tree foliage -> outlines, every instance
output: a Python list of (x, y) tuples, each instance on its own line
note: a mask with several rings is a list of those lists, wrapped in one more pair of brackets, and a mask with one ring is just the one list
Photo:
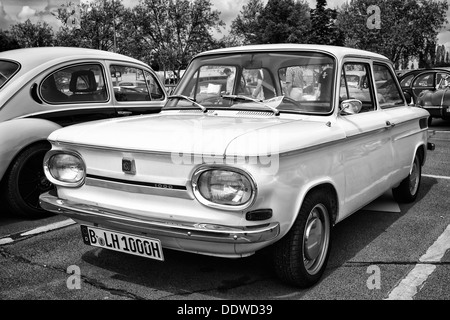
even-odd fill
[(230, 34), (232, 42), (234, 40), (235, 44), (244, 45), (249, 44), (253, 44), (262, 36), (257, 36), (261, 31), (259, 20), (263, 11), (264, 7), (262, 0), (250, 0), (247, 5), (243, 6), (240, 12), (234, 20), (232, 21)]
[[(117, 51), (117, 45), (124, 30), (124, 20), (129, 10), (124, 8), (121, 0), (108, 1), (100, 0), (96, 0), (89, 2), (82, 2), (80, 6), (73, 3), (69, 3), (58, 8), (57, 17), (64, 25), (56, 35), (56, 44), (63, 46), (74, 46), (98, 49), (108, 51)], [(73, 28), (67, 23), (75, 8), (79, 11), (80, 28)]]
[(134, 19), (134, 39), (139, 42), (151, 52), (160, 69), (177, 71), (186, 66), (194, 54), (211, 48), (215, 46), (215, 41), (211, 33), (212, 28), (218, 28), (224, 24), (220, 17), (220, 12), (216, 10), (212, 10), (211, 0), (140, 0), (139, 4), (133, 9)]
[[(385, 55), (398, 65), (402, 63), (407, 63), (410, 58), (417, 57), (419, 61), (419, 67), (429, 66), (433, 64), (435, 52), (437, 35), (439, 31), (446, 22), (446, 13), (449, 5), (444, 1), (410, 0), (352, 0), (340, 7), (338, 18), (338, 24), (345, 37), (345, 45), (351, 47), (367, 50)], [(380, 10), (381, 25), (379, 29), (367, 27), (367, 20), (371, 17), (368, 8), (372, 5), (378, 6)]]
[(21, 47), (15, 38), (11, 36), (9, 31), (8, 30), (4, 31), (0, 29), (0, 52), (10, 50), (21, 48)]
[(304, 0), (300, 0), (296, 1), (292, 0), (269, 0), (262, 12), (259, 19), (260, 28), (256, 38), (256, 43), (303, 43), (307, 42), (308, 32), (310, 29), (310, 18), (309, 20), (310, 9), (308, 3)]
[(335, 9), (326, 8), (327, 4), (327, 0), (317, 0), (316, 8), (311, 10), (311, 29), (309, 35), (309, 43), (332, 45), (344, 45), (344, 39), (343, 32), (337, 27), (336, 22), (338, 14), (337, 10)]
[(20, 47), (24, 48), (33, 47), (37, 47), (52, 46), (54, 42), (53, 29), (45, 22), (41, 23), (41, 22), (34, 24), (29, 19), (24, 22), (15, 24), (11, 26), (11, 36), (16, 40)]

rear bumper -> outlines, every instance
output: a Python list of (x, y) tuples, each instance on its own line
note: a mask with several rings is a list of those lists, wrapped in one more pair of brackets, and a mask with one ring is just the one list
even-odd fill
[(126, 230), (135, 234), (140, 234), (144, 233), (157, 237), (183, 239), (187, 241), (193, 241), (221, 243), (228, 244), (253, 244), (271, 241), (280, 234), (280, 226), (278, 222), (267, 223), (255, 226), (239, 227), (232, 227), (221, 225), (165, 220), (148, 219), (144, 217), (132, 215), (126, 212), (111, 210), (61, 199), (47, 192), (40, 196), (40, 204), (42, 208), (48, 211), (69, 217), (75, 220), (95, 225), (105, 226), (112, 229), (122, 230)]

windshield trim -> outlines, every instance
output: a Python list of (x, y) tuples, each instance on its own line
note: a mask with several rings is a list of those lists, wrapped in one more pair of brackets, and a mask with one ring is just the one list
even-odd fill
[[(217, 62), (213, 60), (224, 58), (228, 56), (251, 54), (250, 55), (266, 54), (272, 55), (313, 55), (311, 56), (322, 55), (323, 57), (327, 57), (332, 61), (333, 67), (332, 86), (330, 94), (329, 108), (325, 111), (310, 111), (278, 109), (279, 113), (296, 114), (318, 116), (328, 116), (334, 113), (336, 109), (336, 88), (339, 77), (338, 72), (340, 62), (337, 56), (332, 52), (320, 49), (302, 48), (297, 48), (285, 51), (280, 49), (272, 48), (268, 49), (248, 50), (241, 50), (225, 52), (213, 52), (215, 51), (201, 53), (192, 58), (183, 76), (172, 95), (180, 92), (181, 88), (180, 84), (187, 78), (190, 73), (193, 75), (199, 71), (203, 63), (207, 63), (211, 66), (222, 66), (224, 65), (222, 61)], [(163, 110), (170, 110), (185, 109), (190, 107), (185, 106), (181, 107), (173, 106), (169, 101), (164, 105)], [(204, 105), (208, 110), (211, 109), (225, 110), (230, 108), (229, 106), (225, 107), (212, 105)], [(240, 64), (233, 63), (228, 65), (240, 68)], [(258, 109), (259, 111), (269, 109), (262, 105)], [(230, 106), (235, 110), (242, 109), (239, 107)], [(248, 110), (246, 107), (244, 110)], [(279, 89), (277, 84), (277, 89)]]

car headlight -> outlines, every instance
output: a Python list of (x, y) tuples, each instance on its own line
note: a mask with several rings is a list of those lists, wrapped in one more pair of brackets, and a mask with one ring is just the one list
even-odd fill
[(44, 170), (47, 177), (53, 184), (69, 187), (78, 187), (83, 184), (86, 174), (86, 170), (84, 162), (79, 154), (71, 151), (55, 151), (51, 150), (46, 155), (44, 159)]
[(194, 194), (199, 201), (204, 204), (212, 207), (230, 210), (241, 210), (246, 208), (252, 204), (256, 194), (256, 185), (250, 175), (242, 170), (235, 168), (224, 168), (204, 167), (197, 170), (194, 174), (192, 180), (192, 185)]

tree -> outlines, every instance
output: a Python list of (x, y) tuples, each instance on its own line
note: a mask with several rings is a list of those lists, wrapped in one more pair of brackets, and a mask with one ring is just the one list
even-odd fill
[[(56, 44), (63, 46), (73, 46), (91, 48), (109, 51), (118, 51), (117, 47), (121, 43), (124, 25), (124, 18), (128, 9), (125, 9), (122, 0), (112, 0), (108, 1), (102, 0), (96, 0), (89, 2), (82, 2), (80, 6), (70, 2), (66, 5), (63, 4), (58, 10), (56, 16), (64, 25), (56, 35)], [(68, 23), (75, 7), (79, 12), (80, 28), (72, 28)]]
[(23, 23), (19, 23), (15, 24), (10, 27), (11, 31), (11, 35), (14, 40), (18, 43), (20, 47), (24, 48), (33, 47), (37, 47), (52, 46), (54, 43), (54, 36), (53, 29), (45, 22), (41, 23), (41, 22), (34, 24), (28, 19)]
[(264, 9), (264, 4), (263, 6), (262, 0), (250, 0), (247, 5), (243, 6), (240, 12), (235, 19), (232, 21), (230, 33), (230, 39), (233, 43), (241, 45), (251, 44), (255, 43), (257, 39), (257, 35), (261, 29), (259, 21), (260, 16)]
[(308, 3), (303, 0), (293, 1), (295, 0), (269, 0), (261, 14), (259, 21), (259, 31), (256, 39), (256, 43), (303, 43), (307, 42), (307, 36), (310, 29), (310, 9)]
[(311, 31), (309, 37), (309, 43), (332, 45), (344, 45), (344, 39), (343, 32), (338, 28), (336, 24), (337, 16), (337, 10), (328, 8), (326, 8), (327, 4), (327, 0), (316, 0), (316, 8), (311, 10)]
[[(340, 7), (338, 18), (338, 24), (345, 37), (345, 45), (351, 47), (377, 52), (386, 56), (397, 65), (414, 57), (419, 58), (419, 67), (431, 66), (435, 55), (436, 41), (438, 32), (446, 22), (446, 13), (449, 5), (444, 1), (412, 0), (352, 0)], [(366, 26), (371, 14), (367, 9), (372, 5), (380, 9), (381, 25), (379, 29), (375, 28), (370, 29)]]
[(198, 53), (216, 47), (217, 44), (212, 35), (211, 31), (214, 27), (220, 32), (220, 27), (224, 25), (223, 21), (219, 18), (220, 12), (216, 10), (212, 10), (212, 6), (210, 0), (140, 0), (139, 4), (133, 8), (135, 40), (140, 42), (148, 51), (152, 53), (152, 57), (156, 62), (160, 70), (173, 70), (178, 78), (180, 70), (186, 67), (192, 57)]
[(16, 39), (15, 39), (10, 35), (9, 31), (4, 31), (0, 29), (0, 52), (3, 51), (11, 50), (20, 48), (20, 46)]

